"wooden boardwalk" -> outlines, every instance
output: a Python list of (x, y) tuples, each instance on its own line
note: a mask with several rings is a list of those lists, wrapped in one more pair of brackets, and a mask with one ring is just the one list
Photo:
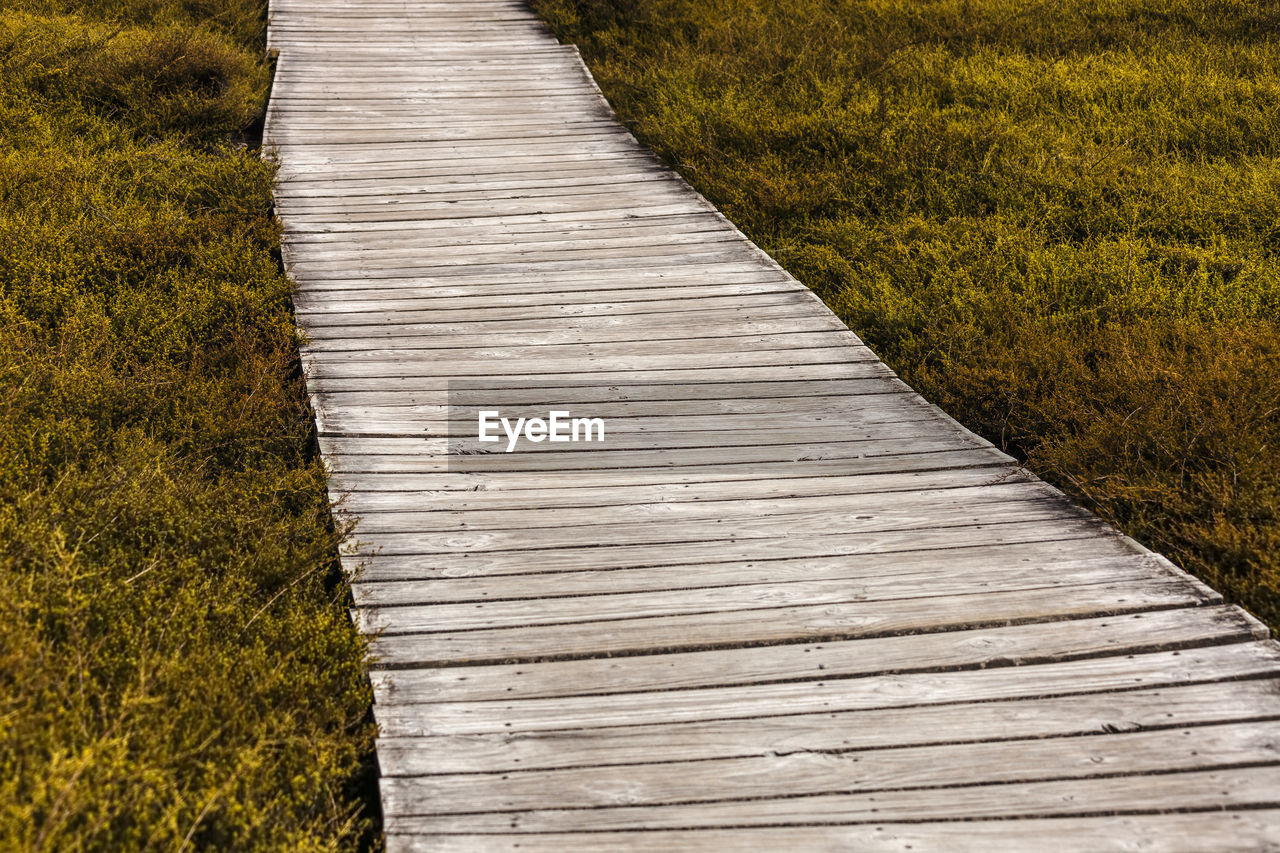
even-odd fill
[[(817, 301), (618, 125), (572, 48), (558, 45), (521, 3), (508, 0), (272, 0), (271, 44), (280, 53), (266, 133), (281, 163), (278, 197), (313, 403), (335, 495), (359, 519), (356, 594), (360, 625), (377, 634), (374, 676), (385, 823), (389, 850), (1280, 850), (1280, 649), (1259, 624), (1162, 559), (1111, 531), (913, 394)], [(535, 403), (607, 414), (615, 440), (595, 447), (541, 445), (524, 454), (453, 454), (449, 381), (496, 395), (542, 389)]]

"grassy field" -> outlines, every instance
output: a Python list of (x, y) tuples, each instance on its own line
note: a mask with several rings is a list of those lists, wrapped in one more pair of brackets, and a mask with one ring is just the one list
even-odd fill
[(0, 849), (13, 850), (337, 849), (354, 847), (374, 832), (365, 809), (372, 733), (361, 643), (344, 612), (347, 591), (333, 573), (337, 542), (299, 375), (287, 285), (274, 256), (278, 233), (270, 215), (272, 172), (247, 145), (262, 112), (270, 73), (262, 54), (265, 4), (251, 0), (3, 0), (0, 9), (0, 681)]
[(1060, 0), (1024, 4), (1007, 0), (629, 0), (534, 0), (562, 40), (579, 44), (606, 94), (633, 129), (864, 337), (894, 369), (929, 398), (1135, 537), (1166, 554), (1260, 616), (1280, 627), (1280, 76), (1280, 5), (1226, 0)]

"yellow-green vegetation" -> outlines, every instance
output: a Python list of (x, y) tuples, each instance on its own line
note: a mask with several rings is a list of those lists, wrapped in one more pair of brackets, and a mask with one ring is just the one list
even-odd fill
[(752, 237), (816, 292), (915, 388), (1140, 540), (1164, 552), (1276, 626), (1280, 624), (1280, 18), (1280, 5), (1242, 0), (910, 0), (534, 0), (563, 41), (576, 42), (622, 117)]
[(371, 835), (366, 795), (371, 737), (362, 643), (344, 613), (346, 589), (333, 572), (337, 543), (298, 369), (287, 282), (273, 256), (278, 234), (271, 217), (271, 171), (244, 142), (263, 111), (270, 70), (262, 54), (265, 4), (252, 0), (4, 0), (0, 10), (0, 703), (0, 850), (334, 849), (354, 846)]

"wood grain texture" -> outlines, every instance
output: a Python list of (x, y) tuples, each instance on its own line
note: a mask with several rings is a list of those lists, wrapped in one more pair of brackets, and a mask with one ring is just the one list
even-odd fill
[(1200, 811), (1182, 814), (1006, 819), (967, 821), (895, 823), (886, 821), (862, 825), (741, 829), (676, 830), (643, 832), (443, 834), (399, 834), (393, 822), (387, 845), (388, 853), (492, 853), (627, 850), (639, 853), (685, 851), (692, 853), (720, 853), (750, 844), (750, 849), (834, 853), (854, 850), (869, 853), (906, 853), (910, 851), (955, 851), (962, 853), (1018, 853), (1046, 849), (1068, 853), (1229, 853), (1272, 850), (1280, 846), (1280, 809), (1266, 808), (1254, 810)]
[(382, 738), (379, 743), (380, 765), (385, 776), (418, 776), (476, 771), (511, 771), (645, 763), (667, 754), (688, 761), (802, 752), (832, 752), (884, 747), (1110, 733), (1275, 717), (1280, 688), (1275, 680), (1244, 681), (1235, 689), (1239, 702), (1223, 705), (1219, 684), (1201, 684), (1153, 689), (896, 708), (622, 727), (531, 732)]
[(732, 826), (767, 827), (821, 824), (850, 826), (919, 819), (922, 814), (934, 820), (1090, 815), (1275, 807), (1280, 801), (1277, 775), (1269, 768), (1234, 768), (1219, 770), (1109, 777), (1099, 779), (989, 784), (926, 790), (901, 790), (855, 794), (830, 794), (782, 799), (761, 799), (680, 805), (607, 807), (572, 810), (539, 810), (471, 815), (390, 816), (387, 829), (394, 834), (453, 834), (633, 831)]
[[(549, 731), (765, 717), (1033, 697), (1142, 688), (1150, 686), (1193, 683), (1220, 678), (1275, 677), (1280, 650), (1265, 642), (1095, 658), (1013, 667), (982, 668), (953, 672), (925, 672), (640, 692), (610, 693), (606, 702), (597, 694), (515, 700), (478, 700), (380, 705), (374, 710), (385, 734), (392, 736)], [(1269, 751), (1258, 756), (1270, 762)]]
[[(272, 0), (268, 43), (279, 55), (264, 139), (279, 168), (276, 198), (302, 339), (302, 361), (338, 516), (355, 527), (341, 561), (353, 577), (356, 624), (373, 635), (371, 665), (388, 850), (1231, 850), (1280, 848), (1280, 649), (1258, 622), (1161, 558), (1110, 529), (913, 393), (838, 318), (619, 125), (572, 46), (558, 45), (520, 0)], [(518, 454), (462, 451), (479, 406), (494, 403), (526, 415), (557, 407), (608, 419), (610, 440), (601, 445), (530, 444)]]
[(803, 751), (757, 757), (691, 761), (665, 760), (636, 765), (382, 778), (384, 812), (389, 815), (519, 811), (552, 807), (583, 808), (755, 799), (782, 790), (796, 796), (992, 784), (1130, 774), (1191, 771), (1245, 764), (1262, 752), (1273, 751), (1280, 736), (1280, 721), (1204, 725), (1191, 728), (1078, 736), (903, 747), (820, 753)]

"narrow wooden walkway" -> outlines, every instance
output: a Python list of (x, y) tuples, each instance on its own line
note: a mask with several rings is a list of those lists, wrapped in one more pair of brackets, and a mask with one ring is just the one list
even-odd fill
[[(271, 43), (280, 55), (266, 133), (281, 162), (278, 201), (306, 344), (303, 355), (335, 497), (359, 519), (356, 592), (360, 624), (374, 632), (379, 756), (389, 850), (1280, 850), (1280, 649), (1257, 622), (1163, 560), (1100, 524), (913, 394), (813, 297), (620, 128), (571, 47), (558, 45), (519, 1), (501, 0), (272, 0)], [(597, 449), (547, 447), (517, 465), (501, 453), (450, 465), (447, 383), (464, 378), (489, 389), (545, 387), (548, 408), (571, 400), (609, 414), (621, 437)]]

